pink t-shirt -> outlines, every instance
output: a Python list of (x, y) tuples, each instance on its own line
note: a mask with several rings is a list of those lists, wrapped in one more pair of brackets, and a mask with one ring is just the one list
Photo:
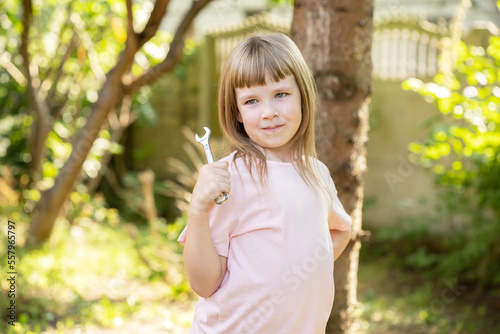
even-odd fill
[[(334, 296), (333, 265), (333, 250), (329, 229), (348, 230), (351, 226), (351, 219), (338, 199), (336, 189), (326, 166), (319, 161), (320, 174), (330, 192), (330, 200), (325, 196), (320, 196), (310, 189), (300, 176), (292, 163), (267, 161), (268, 189), (255, 184), (242, 159), (233, 160), (234, 152), (223, 159), (229, 162), (231, 189), (229, 199), (223, 205), (215, 205), (209, 213), (209, 221), (213, 242), (218, 254), (227, 258), (227, 270), (219, 289), (209, 298), (199, 298), (190, 332), (212, 334), (217, 333), (287, 333), (323, 333), (332, 308)], [(186, 228), (177, 239), (184, 245)], [(328, 224), (328, 216), (333, 212), (336, 216)]]

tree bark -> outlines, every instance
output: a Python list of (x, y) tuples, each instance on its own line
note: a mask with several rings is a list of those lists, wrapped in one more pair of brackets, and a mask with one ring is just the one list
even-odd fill
[(29, 164), (29, 168), (31, 172), (31, 179), (39, 180), (41, 168), (41, 164), (45, 151), (45, 143), (52, 125), (50, 111), (44, 100), (40, 99), (39, 92), (39, 86), (33, 82), (39, 82), (38, 77), (38, 71), (33, 72), (29, 57), (28, 47), (29, 39), (29, 32), (33, 15), (32, 0), (27, 0), (23, 2), (23, 29), (21, 39), (20, 54), (23, 58), (23, 66), (26, 78), (26, 88), (31, 106), (33, 110), (34, 119), (28, 140), (27, 149), (31, 156), (31, 160)]
[[(118, 144), (124, 132), (137, 118), (137, 114), (131, 112), (132, 103), (132, 99), (130, 95), (125, 95), (122, 101), (120, 109), (119, 116), (114, 112), (108, 113), (108, 119), (110, 126), (111, 135), (110, 144)], [(96, 177), (89, 180), (87, 184), (87, 192), (92, 195), (98, 188), (111, 160), (113, 153), (108, 150), (101, 159), (101, 167)]]
[(371, 53), (373, 4), (371, 0), (295, 0), (291, 37), (297, 43), (314, 74), (318, 88), (319, 108), (317, 117), (316, 140), (319, 158), (330, 168), (341, 201), (353, 220), (352, 239), (342, 256), (335, 262), (335, 302), (328, 324), (326, 333), (348, 333), (352, 331), (353, 311), (356, 305), (357, 273), (360, 246), (360, 239), (364, 234), (361, 225), (364, 178), (366, 171), (366, 147), (368, 128), (368, 112), (371, 90)]
[[(127, 43), (117, 62), (116, 66), (106, 75), (106, 79), (99, 93), (99, 98), (92, 107), (87, 122), (73, 143), (73, 148), (69, 158), (65, 163), (56, 179), (53, 187), (42, 193), (40, 201), (36, 205), (32, 215), (32, 221), (26, 238), (29, 245), (38, 245), (47, 240), (50, 236), (56, 219), (65, 201), (77, 182), (83, 164), (110, 110), (114, 108), (123, 96), (132, 94), (143, 85), (152, 83), (164, 73), (170, 70), (180, 61), (184, 44), (184, 37), (193, 19), (202, 8), (212, 0), (193, 0), (192, 6), (183, 19), (176, 32), (168, 53), (164, 61), (131, 83), (125, 83), (124, 78), (130, 70), (136, 53), (142, 45), (154, 36), (167, 9), (168, 0), (157, 0), (146, 25), (143, 31), (139, 33), (134, 32), (131, 1), (127, 0), (128, 16)], [(23, 34), (23, 42), (27, 43), (28, 32), (26, 28)]]

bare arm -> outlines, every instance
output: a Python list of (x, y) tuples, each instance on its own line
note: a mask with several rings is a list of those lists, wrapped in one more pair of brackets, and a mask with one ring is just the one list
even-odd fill
[[(330, 229), (330, 233), (334, 252), (334, 261), (340, 256), (346, 247), (349, 242), (351, 235), (351, 230), (349, 227), (349, 230), (343, 231), (335, 229)], [(329, 226), (343, 226), (352, 225), (352, 220), (350, 216), (346, 213), (337, 197), (336, 198), (336, 205), (333, 206), (337, 208), (330, 212), (328, 219), (329, 223)], [(338, 222), (342, 222), (339, 225)]]
[(343, 231), (331, 229), (330, 232), (331, 237), (333, 246), (334, 256), (334, 261), (340, 256), (346, 247), (349, 242), (351, 235), (351, 230)]
[(225, 275), (227, 263), (227, 258), (219, 255), (216, 250), (212, 241), (208, 219), (208, 214), (204, 212), (197, 212), (194, 210), (189, 210), (188, 225), (184, 251), (184, 262), (191, 288), (200, 296), (206, 298), (210, 296), (216, 291)]
[(193, 290), (200, 296), (205, 298), (209, 297), (218, 289), (225, 275), (227, 266), (227, 258), (218, 254), (213, 243), (208, 217), (209, 210), (213, 207), (215, 198), (222, 192), (230, 193), (230, 184), (228, 168), (228, 164), (223, 161), (206, 165), (202, 168), (192, 195), (188, 216), (188, 224), (184, 246), (184, 262), (190, 285)]

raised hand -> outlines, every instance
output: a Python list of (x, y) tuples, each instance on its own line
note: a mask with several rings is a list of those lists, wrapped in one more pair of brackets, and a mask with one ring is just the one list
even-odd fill
[(190, 210), (194, 209), (198, 211), (207, 212), (212, 208), (215, 203), (214, 200), (222, 193), (230, 193), (230, 174), (228, 170), (228, 162), (224, 161), (219, 161), (212, 163), (203, 166), (200, 170), (199, 176), (192, 194), (190, 205)]

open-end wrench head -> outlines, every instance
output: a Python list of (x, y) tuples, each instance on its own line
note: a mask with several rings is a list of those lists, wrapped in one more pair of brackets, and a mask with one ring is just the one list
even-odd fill
[(202, 142), (209, 139), (211, 132), (211, 131), (208, 127), (204, 127), (205, 133), (205, 135), (204, 136), (200, 138), (198, 135), (199, 134), (195, 134), (195, 138), (197, 142)]

